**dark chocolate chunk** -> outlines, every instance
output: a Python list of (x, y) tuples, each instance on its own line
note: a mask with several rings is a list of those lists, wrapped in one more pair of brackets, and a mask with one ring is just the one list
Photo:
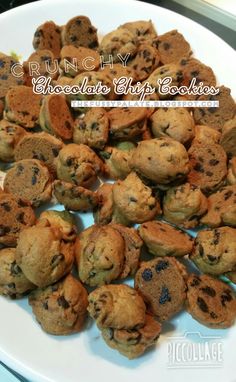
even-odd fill
[(160, 260), (156, 265), (155, 269), (157, 273), (168, 268), (169, 266), (169, 262), (164, 260)]
[(216, 296), (216, 292), (212, 287), (206, 286), (207, 287), (202, 287), (201, 289), (203, 292), (209, 296), (214, 297)]
[(65, 298), (64, 296), (60, 296), (57, 300), (58, 305), (62, 307), (64, 309), (65, 309), (69, 308), (70, 304), (68, 302)]
[(207, 313), (209, 310), (207, 305), (204, 299), (200, 297), (197, 298), (197, 303), (200, 309), (205, 313)]
[(11, 265), (10, 270), (11, 275), (17, 275), (23, 272), (22, 271), (21, 269), (16, 262), (17, 261), (13, 261)]
[(146, 281), (150, 281), (152, 278), (152, 270), (150, 268), (146, 268), (143, 272), (142, 274), (142, 278)]
[(169, 291), (169, 289), (167, 287), (163, 286), (162, 289), (161, 294), (159, 299), (159, 303), (162, 305), (166, 303), (166, 302), (170, 302), (171, 301), (171, 297)]

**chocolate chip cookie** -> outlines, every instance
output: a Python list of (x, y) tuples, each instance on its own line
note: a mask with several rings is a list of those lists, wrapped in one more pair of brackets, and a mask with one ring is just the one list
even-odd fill
[(110, 178), (117, 179), (124, 179), (131, 172), (130, 161), (133, 151), (136, 147), (134, 143), (125, 141), (119, 143), (114, 146), (107, 146), (104, 150), (99, 153), (102, 158), (105, 162), (105, 167), (104, 171)]
[(18, 125), (12, 123), (7, 120), (3, 119), (0, 122), (0, 160), (4, 162), (9, 162), (14, 161), (15, 157), (15, 149), (18, 143), (26, 134), (26, 133), (25, 129)]
[(109, 132), (112, 139), (119, 139), (128, 140), (141, 135), (145, 129), (145, 124), (147, 116), (147, 109), (142, 107), (136, 108), (130, 108), (126, 107), (124, 108), (115, 108), (111, 109), (108, 113), (109, 122), (110, 124), (110, 128)]
[(55, 58), (59, 58), (60, 54), (61, 46), (61, 28), (52, 21), (47, 21), (41, 25), (37, 28), (34, 34), (33, 41), (33, 45), (34, 49), (38, 50), (47, 49), (51, 51), (54, 54)]
[(160, 59), (163, 65), (171, 63), (175, 63), (183, 57), (188, 57), (192, 54), (190, 45), (185, 39), (183, 35), (176, 30), (172, 30), (162, 35), (160, 35), (156, 38), (155, 43), (158, 49), (158, 52), (160, 56)]
[(97, 49), (98, 45), (97, 29), (93, 25), (88, 17), (79, 15), (69, 20), (66, 25), (62, 27), (62, 42), (63, 46), (66, 45), (73, 45), (76, 47), (80, 47), (80, 46), (92, 49)]
[(69, 212), (68, 211), (46, 210), (41, 213), (38, 219), (37, 224), (37, 225), (44, 226), (50, 226), (55, 227), (61, 231), (62, 235), (62, 239), (65, 241), (74, 241), (76, 237), (77, 229), (74, 216)]
[(114, 63), (119, 62), (119, 54), (123, 57), (129, 54), (129, 57), (133, 57), (137, 50), (137, 38), (134, 32), (130, 30), (123, 27), (121, 27), (105, 35), (102, 39), (99, 46), (99, 51), (102, 56), (104, 61), (108, 61), (110, 57), (108, 56), (112, 56)]

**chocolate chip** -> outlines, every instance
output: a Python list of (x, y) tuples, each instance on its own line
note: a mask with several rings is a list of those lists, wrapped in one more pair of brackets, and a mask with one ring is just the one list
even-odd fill
[(195, 276), (190, 284), (190, 286), (194, 287), (199, 285), (201, 281), (197, 276)]
[(197, 303), (199, 307), (203, 312), (207, 313), (209, 310), (207, 305), (204, 299), (200, 297), (197, 298)]
[(22, 271), (21, 269), (16, 262), (17, 261), (13, 261), (11, 264), (10, 271), (11, 275), (17, 275), (23, 272)]
[(201, 173), (204, 173), (204, 169), (202, 165), (203, 164), (197, 163), (193, 166), (193, 168), (194, 170)]
[(221, 296), (221, 303), (225, 308), (226, 304), (224, 303), (232, 301), (232, 297), (231, 292), (230, 290), (225, 290), (223, 294)]
[(5, 226), (1, 225), (0, 228), (0, 236), (4, 236), (6, 234), (10, 232), (10, 227)]
[(15, 289), (16, 286), (14, 282), (7, 284), (7, 287), (11, 289)]
[(211, 159), (209, 162), (210, 165), (212, 166), (216, 166), (219, 162), (219, 160), (215, 159)]
[(170, 302), (171, 301), (171, 297), (169, 291), (169, 289), (167, 287), (163, 286), (162, 289), (161, 294), (159, 299), (159, 303), (162, 305), (163, 305), (167, 302)]
[(4, 210), (8, 212), (11, 211), (11, 207), (7, 202), (3, 202), (3, 204), (2, 202), (0, 206), (4, 209)]
[(31, 179), (31, 184), (34, 185), (37, 183), (37, 178), (35, 174), (34, 174)]
[(204, 256), (204, 250), (202, 245), (200, 243), (198, 246), (199, 255), (202, 257)]
[(91, 130), (98, 130), (98, 126), (99, 126), (97, 122), (93, 122), (91, 125)]
[(138, 200), (134, 197), (131, 196), (129, 199), (130, 202), (132, 202), (136, 203)]
[(151, 280), (153, 275), (152, 274), (152, 270), (150, 268), (146, 268), (142, 273), (142, 277), (145, 281), (149, 281)]
[(65, 121), (65, 128), (69, 130), (71, 130), (72, 127), (69, 121)]
[(43, 302), (43, 304), (42, 304), (44, 309), (47, 310), (48, 310), (48, 302), (46, 301), (47, 302)]
[(25, 224), (24, 218), (25, 214), (24, 212), (21, 212), (16, 215), (16, 220), (22, 224)]
[(164, 50), (169, 50), (170, 48), (170, 44), (166, 42), (162, 44), (164, 45), (163, 46)]
[(197, 77), (199, 75), (199, 71), (197, 70), (193, 71), (191, 73), (192, 78), (193, 77)]
[(52, 148), (52, 152), (55, 158), (56, 156), (57, 158), (59, 151), (60, 150), (56, 148)]
[(229, 199), (233, 194), (233, 192), (234, 191), (231, 190), (227, 191), (224, 195), (224, 199), (225, 201)]
[(68, 302), (65, 298), (64, 296), (60, 296), (57, 300), (58, 305), (62, 307), (64, 309), (65, 309), (69, 308), (70, 304)]
[(215, 245), (217, 245), (219, 242), (220, 236), (220, 232), (219, 231), (215, 229), (213, 232), (213, 236), (214, 235), (212, 243)]
[(96, 48), (98, 45), (97, 41), (95, 40), (91, 42), (90, 42), (88, 46), (90, 49)]
[(70, 36), (70, 41), (73, 42), (77, 41), (77, 37), (75, 35), (71, 35), (73, 36)]
[(66, 159), (66, 164), (67, 166), (71, 166), (73, 163), (73, 159), (69, 157), (69, 158)]
[(202, 287), (201, 289), (203, 292), (209, 296), (214, 297), (216, 296), (216, 292), (212, 287), (206, 286), (207, 287)]
[(169, 262), (164, 260), (161, 260), (156, 264), (155, 269), (157, 273), (168, 268), (169, 266)]
[(211, 262), (215, 262), (217, 259), (217, 257), (212, 255), (207, 255), (208, 260)]
[(210, 312), (210, 316), (214, 319), (217, 319), (219, 317), (213, 312), (214, 311)]
[(16, 169), (17, 171), (16, 175), (18, 176), (22, 174), (24, 172), (24, 168), (23, 165), (19, 164)]

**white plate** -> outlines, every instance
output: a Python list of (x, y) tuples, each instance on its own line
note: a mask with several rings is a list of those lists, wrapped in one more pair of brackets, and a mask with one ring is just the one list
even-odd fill
[[(137, 360), (129, 361), (117, 352), (108, 348), (100, 337), (99, 332), (94, 324), (81, 334), (64, 337), (51, 336), (44, 333), (33, 318), (26, 300), (15, 302), (0, 298), (0, 356), (2, 361), (33, 381), (68, 382), (91, 382), (97, 380), (105, 382), (128, 382), (133, 381), (138, 382), (156, 379), (165, 382), (175, 379), (176, 382), (187, 380), (198, 382), (202, 379), (212, 382), (220, 381), (234, 382), (236, 373), (236, 364), (234, 360), (236, 337), (236, 327), (226, 330), (210, 330), (192, 319), (188, 314), (183, 312), (165, 326), (156, 349), (147, 353)], [(190, 43), (196, 57), (212, 67), (217, 75), (218, 83), (223, 84), (235, 91), (231, 93), (236, 97), (234, 50), (222, 40), (206, 29), (190, 20), (172, 12), (155, 6), (130, 0), (46, 0), (26, 5), (0, 15), (0, 51), (7, 53), (14, 51), (26, 59), (32, 51), (32, 37), (37, 26), (47, 20), (53, 20), (59, 24), (63, 24), (70, 18), (79, 14), (88, 15), (101, 34), (107, 33), (126, 21), (151, 18), (160, 34), (173, 29), (179, 29)], [(87, 213), (84, 225), (92, 224), (92, 218)]]

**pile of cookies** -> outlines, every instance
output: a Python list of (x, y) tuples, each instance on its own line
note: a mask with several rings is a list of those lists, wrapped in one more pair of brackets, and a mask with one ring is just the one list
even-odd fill
[[(84, 328), (87, 312), (95, 321), (106, 343), (130, 359), (140, 356), (146, 349), (156, 343), (161, 332), (161, 326), (184, 308), (199, 322), (212, 328), (226, 328), (234, 324), (236, 316), (236, 299), (234, 290), (225, 280), (236, 281), (236, 106), (228, 88), (219, 85), (219, 94), (213, 98), (220, 101), (220, 108), (111, 108), (71, 109), (70, 99), (92, 99), (84, 95), (34, 94), (29, 68), (31, 60), (39, 63), (39, 73), (32, 78), (42, 75), (52, 78), (55, 84), (79, 85), (86, 76), (90, 85), (95, 85), (100, 81), (112, 87), (112, 79), (122, 76), (132, 77), (134, 85), (137, 81), (148, 81), (156, 90), (151, 99), (157, 100), (163, 97), (159, 92), (157, 80), (169, 76), (176, 85), (189, 84), (193, 78), (205, 85), (216, 86), (216, 78), (212, 69), (193, 57), (190, 45), (176, 29), (159, 36), (151, 21), (128, 22), (107, 34), (98, 43), (97, 30), (86, 16), (76, 16), (61, 27), (50, 21), (38, 26), (33, 39), (34, 52), (23, 64), (24, 72), (20, 78), (13, 75), (11, 69), (16, 59), (0, 52), (0, 160), (8, 165), (0, 197), (0, 295), (14, 299), (27, 295), (35, 317), (45, 331), (51, 334), (62, 335), (78, 332)], [(80, 63), (88, 56), (94, 58), (94, 71), (87, 71), (79, 64), (77, 69), (65, 70), (65, 59), (72, 62), (75, 57)], [(79, 212), (81, 219), (88, 210), (93, 212), (94, 224), (83, 230), (77, 226), (74, 211)], [(55, 57), (60, 63), (58, 71), (51, 74), (46, 71), (46, 61), (53, 62)], [(100, 54), (107, 60), (112, 55), (114, 63), (113, 68), (99, 66)], [(48, 202), (55, 200), (65, 207), (64, 211), (48, 210)], [(118, 54), (130, 54), (126, 67), (119, 62)], [(128, 278), (134, 278), (134, 289), (122, 283)], [(199, 228), (194, 240), (186, 230)], [(105, 97), (112, 99), (119, 97), (112, 92)], [(209, 100), (210, 96), (200, 96), (199, 100)], [(133, 96), (124, 95), (121, 99), (131, 99)], [(179, 95), (175, 99), (186, 99)]]

